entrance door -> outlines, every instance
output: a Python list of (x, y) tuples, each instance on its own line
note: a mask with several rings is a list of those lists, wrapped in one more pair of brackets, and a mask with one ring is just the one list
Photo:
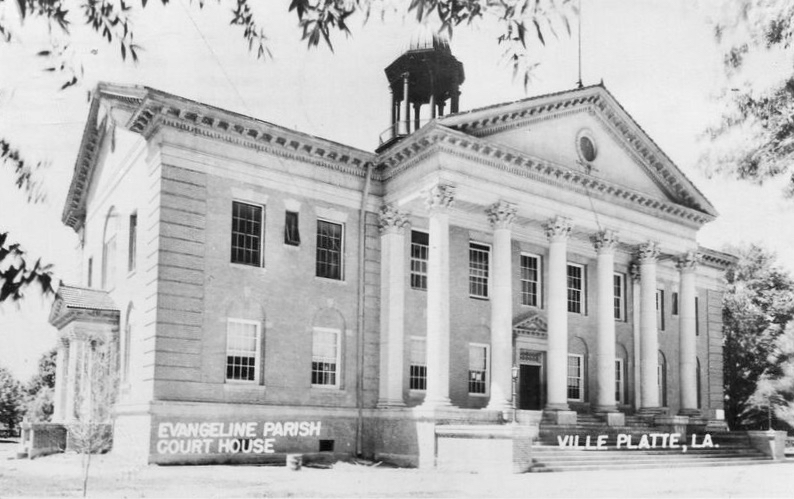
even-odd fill
[(519, 409), (526, 410), (540, 410), (542, 405), (541, 396), (541, 366), (537, 365), (522, 365), (520, 366), (519, 379), (519, 391), (518, 395)]

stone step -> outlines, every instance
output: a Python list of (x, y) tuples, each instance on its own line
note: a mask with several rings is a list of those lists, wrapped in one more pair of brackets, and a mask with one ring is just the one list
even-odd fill
[(576, 471), (591, 471), (617, 469), (646, 469), (690, 467), (744, 466), (766, 464), (772, 462), (767, 458), (729, 458), (719, 460), (715, 459), (711, 460), (659, 462), (655, 461), (649, 462), (636, 461), (628, 463), (622, 463), (618, 462), (612, 463), (607, 462), (599, 463), (571, 465), (566, 464), (547, 466), (540, 464), (532, 467), (529, 472), (553, 472)]
[(538, 452), (532, 455), (540, 462), (565, 461), (593, 461), (597, 460), (616, 461), (634, 461), (646, 459), (654, 459), (662, 461), (679, 460), (688, 460), (741, 457), (756, 458), (768, 458), (762, 453), (745, 450), (739, 450), (727, 452), (716, 452), (703, 450), (683, 453), (679, 450), (650, 452), (645, 452), (617, 450), (606, 450), (602, 451), (590, 451), (568, 452), (564, 451), (556, 452)]

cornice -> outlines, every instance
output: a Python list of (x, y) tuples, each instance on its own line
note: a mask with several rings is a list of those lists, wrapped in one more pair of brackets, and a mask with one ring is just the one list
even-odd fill
[(697, 251), (697, 255), (700, 257), (699, 264), (721, 270), (725, 270), (732, 265), (738, 262), (738, 258), (734, 255), (718, 251), (700, 246)]
[(417, 137), (410, 136), (395, 148), (388, 151), (380, 157), (382, 180), (387, 181), (403, 173), (414, 163), (416, 158), (431, 149), (485, 164), (509, 173), (612, 202), (617, 201), (631, 208), (639, 207), (656, 215), (698, 226), (702, 225), (714, 219), (713, 215), (664, 199), (660, 199), (642, 192), (595, 177), (584, 172), (571, 169), (539, 158), (533, 157), (506, 146), (491, 143), (486, 140), (435, 124), (417, 132)]
[(603, 86), (598, 85), (582, 89), (541, 96), (450, 116), (441, 119), (442, 124), (470, 135), (480, 137), (579, 112), (588, 112), (605, 124), (606, 128), (622, 148), (641, 164), (652, 179), (660, 188), (682, 203), (715, 217), (717, 212), (698, 189), (658, 146)]

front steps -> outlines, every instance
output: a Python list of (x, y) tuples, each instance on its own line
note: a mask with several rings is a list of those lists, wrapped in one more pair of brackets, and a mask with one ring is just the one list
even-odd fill
[[(670, 430), (655, 427), (646, 419), (636, 416), (627, 416), (625, 426), (609, 427), (600, 417), (590, 414), (578, 414), (576, 425), (559, 425), (549, 424), (554, 419), (545, 415), (541, 421), (538, 439), (533, 445), (531, 472), (602, 470), (613, 469), (641, 469), (660, 468), (745, 465), (769, 463), (771, 459), (760, 451), (752, 447), (746, 433), (709, 432), (714, 447), (692, 447), (691, 435), (681, 436), (678, 448), (662, 447), (662, 437), (657, 437), (657, 447), (627, 449), (626, 439), (631, 438), (631, 445), (637, 446), (643, 436), (658, 433), (670, 433)], [(598, 435), (606, 435), (605, 445), (600, 449), (596, 448)], [(696, 432), (696, 445), (703, 445), (705, 434)], [(568, 436), (567, 445), (561, 447), (559, 439)], [(621, 448), (617, 447), (618, 435), (624, 435)], [(578, 436), (578, 446), (571, 446), (571, 441)], [(590, 447), (586, 447), (588, 437)], [(687, 446), (685, 453), (683, 445)]]

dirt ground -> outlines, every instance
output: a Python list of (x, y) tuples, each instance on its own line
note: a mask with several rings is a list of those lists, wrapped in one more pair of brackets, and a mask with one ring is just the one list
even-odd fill
[[(298, 472), (282, 467), (233, 466), (148, 466), (134, 465), (117, 456), (110, 454), (94, 458), (90, 474), (88, 495), (94, 497), (443, 497), (794, 497), (794, 467), (792, 462), (738, 467), (556, 473), (508, 475), (467, 474), (339, 463), (331, 469), (316, 469), (305, 467)], [(13, 458), (16, 447), (9, 443), (0, 443), (0, 497), (68, 497), (81, 495), (80, 457), (72, 454), (59, 454), (31, 460)]]

